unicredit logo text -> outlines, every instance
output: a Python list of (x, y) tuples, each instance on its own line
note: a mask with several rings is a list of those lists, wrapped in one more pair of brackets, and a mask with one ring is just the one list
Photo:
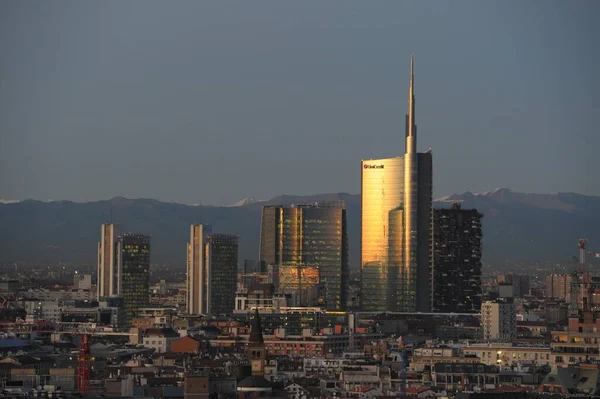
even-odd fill
[(366, 164), (362, 167), (364, 167), (364, 169), (383, 169), (384, 167), (384, 165), (372, 165)]

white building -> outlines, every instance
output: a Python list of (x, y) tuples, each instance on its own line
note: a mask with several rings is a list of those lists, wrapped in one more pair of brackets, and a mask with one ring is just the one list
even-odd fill
[(508, 300), (487, 301), (482, 304), (482, 322), (483, 340), (511, 340), (516, 338), (516, 312), (514, 304), (509, 298)]
[(73, 289), (78, 290), (91, 290), (92, 286), (92, 276), (89, 274), (82, 274), (75, 272), (73, 284)]
[(58, 322), (62, 321), (62, 314), (64, 307), (61, 303), (55, 302), (41, 302), (41, 320), (49, 321), (54, 322)]
[(307, 375), (320, 375), (337, 376), (342, 371), (344, 366), (350, 365), (352, 363), (351, 359), (337, 357), (337, 358), (309, 357), (305, 357), (303, 360), (303, 369)]
[(144, 334), (143, 342), (143, 346), (154, 349), (156, 353), (165, 353), (170, 351), (172, 342), (180, 338), (180, 336), (177, 332), (172, 329), (168, 328), (151, 328), (146, 330)]
[(51, 301), (55, 302), (62, 301), (81, 300), (83, 301), (96, 299), (95, 292), (90, 290), (74, 289), (54, 289), (36, 288), (34, 289), (30, 289), (26, 291), (22, 291), (21, 294), (24, 299), (43, 301)]
[(484, 344), (472, 344), (462, 349), (465, 355), (473, 355), (477, 357), (481, 363), (488, 365), (514, 366), (521, 365), (529, 365), (542, 366), (550, 364), (550, 346), (516, 346), (506, 343), (499, 343), (493, 344), (488, 343)]
[(291, 294), (283, 293), (277, 293), (259, 290), (250, 291), (246, 289), (243, 289), (236, 292), (234, 313), (241, 314), (253, 312), (256, 307), (261, 312), (281, 313), (284, 308), (285, 309), (291, 305)]

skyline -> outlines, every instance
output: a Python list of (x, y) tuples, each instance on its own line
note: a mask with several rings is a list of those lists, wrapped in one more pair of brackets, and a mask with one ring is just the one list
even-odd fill
[[(346, 195), (353, 196), (360, 196), (360, 192), (356, 193), (340, 192), (336, 193), (332, 192), (322, 192), (324, 193), (298, 194), (282, 194), (269, 198), (244, 197), (233, 203), (225, 204), (194, 203), (194, 204), (143, 197), (129, 197), (117, 196), (110, 198), (95, 199), (87, 201), (74, 201), (67, 199), (49, 199), (45, 200), (33, 198), (26, 198), (22, 200), (8, 200), (4, 198), (0, 198), (0, 204), (5, 204), (18, 203), (26, 201), (36, 201), (44, 203), (61, 202), (70, 202), (78, 204), (92, 203), (122, 199), (134, 201), (139, 200), (155, 200), (162, 203), (189, 206), (194, 206), (232, 208), (240, 206), (265, 203), (269, 203), (273, 200), (279, 197), (304, 197), (311, 198), (317, 196)], [(448, 195), (444, 195), (433, 198), (433, 202), (445, 202), (451, 197), (457, 196), (461, 197), (468, 194), (484, 197), (500, 191), (507, 190), (513, 194), (548, 196), (563, 194), (572, 194), (585, 197), (599, 198), (600, 195), (591, 195), (574, 192), (569, 192), (565, 191), (542, 193), (536, 192), (526, 192), (516, 191), (506, 187), (500, 187), (480, 192), (464, 191), (466, 192), (454, 192)], [(246, 203), (246, 200), (251, 201)]]
[(593, 42), (598, 4), (583, 1), (577, 8), (551, 1), (541, 8), (521, 3), (480, 4), (476, 2), (398, 4), (367, 8), (351, 1), (344, 8), (312, 2), (285, 5), (264, 2), (230, 8), (225, 5), (184, 2), (168, 7), (158, 2), (81, 4), (68, 2), (60, 9), (47, 5), (11, 1), (0, 4), (0, 54), (4, 55), (0, 96), (0, 198), (7, 199), (69, 200), (83, 202), (122, 196), (191, 204), (227, 205), (249, 196), (264, 200), (278, 195), (335, 192), (359, 193), (360, 159), (401, 156), (407, 56), (413, 51), (419, 63), (420, 129), (427, 134), (417, 151), (434, 148), (434, 198), (467, 191), (480, 192), (503, 186), (522, 192), (574, 192), (600, 196), (600, 185), (590, 172), (598, 167), (592, 152), (600, 143), (596, 135), (599, 82), (594, 73), (600, 59)]

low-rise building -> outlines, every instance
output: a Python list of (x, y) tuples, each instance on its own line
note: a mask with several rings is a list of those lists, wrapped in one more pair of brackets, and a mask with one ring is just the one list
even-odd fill
[(180, 353), (198, 353), (201, 346), (201, 342), (197, 339), (190, 336), (186, 336), (175, 340), (171, 342), (171, 349), (170, 347), (171, 352)]
[(152, 348), (158, 353), (163, 353), (171, 351), (171, 343), (176, 340), (180, 338), (179, 334), (171, 328), (150, 328), (145, 331), (143, 339), (143, 344), (145, 347)]
[(313, 357), (303, 357), (303, 369), (307, 375), (319, 375), (336, 376), (342, 371), (343, 367), (351, 364), (351, 360), (347, 358), (335, 358)]
[(570, 317), (568, 321), (568, 326), (566, 331), (551, 331), (551, 364), (553, 371), (558, 367), (564, 367), (577, 365), (583, 363), (600, 362), (600, 312), (586, 311)]
[(431, 367), (437, 363), (480, 363), (480, 359), (474, 355), (466, 356), (457, 348), (441, 347), (433, 347), (427, 348), (418, 348), (414, 350), (410, 362), (409, 370), (421, 372), (427, 367)]
[[(287, 334), (284, 328), (276, 329), (274, 334), (264, 334), (264, 340), (265, 346), (269, 355), (281, 355), (303, 357), (307, 356), (312, 357), (341, 355), (346, 349), (350, 347), (350, 339), (353, 339), (353, 347), (358, 348), (362, 348), (367, 342), (379, 340), (383, 335), (375, 333), (356, 333), (351, 335), (344, 333), (336, 333), (329, 328), (318, 330), (308, 329), (304, 329), (301, 334)], [(210, 339), (210, 345), (216, 347), (241, 347), (247, 343), (248, 335), (231, 335), (227, 336), (221, 336)]]
[(522, 365), (531, 365), (542, 366), (550, 364), (550, 347), (546, 346), (520, 346), (509, 344), (491, 344), (473, 344), (463, 348), (463, 353), (467, 356), (469, 355), (476, 356), (482, 364), (489, 365), (509, 366)]
[(482, 364), (448, 363), (436, 363), (432, 369), (431, 375), (432, 381), (432, 386), (448, 391), (460, 390), (461, 391), (472, 391), (476, 388), (481, 389), (492, 389), (499, 385), (499, 367)]

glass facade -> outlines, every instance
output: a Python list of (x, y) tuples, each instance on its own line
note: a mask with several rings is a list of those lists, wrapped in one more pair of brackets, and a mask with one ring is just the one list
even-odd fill
[(298, 266), (311, 265), (319, 268), (319, 279), (324, 288), (325, 293), (320, 303), (329, 310), (341, 310), (345, 308), (346, 286), (348, 275), (348, 252), (346, 218), (346, 212), (343, 201), (334, 201), (325, 203), (290, 206), (267, 206), (263, 208), (261, 231), (260, 259), (268, 265), (289, 266)]
[(150, 256), (150, 236), (141, 234), (130, 234), (123, 234), (120, 244), (121, 248), (121, 286), (126, 322), (130, 323), (132, 319), (136, 316), (138, 308), (149, 306), (149, 278)]
[(212, 239), (211, 262), (210, 273), (210, 286), (208, 290), (210, 298), (209, 302), (210, 306), (209, 313), (214, 315), (219, 314), (232, 314), (235, 303), (235, 297), (237, 282), (238, 250), (238, 237), (234, 235), (222, 234), (213, 234)]
[[(361, 198), (361, 310), (366, 311), (384, 311), (425, 312), (431, 310), (432, 236), (432, 180), (431, 153), (416, 153), (411, 161), (405, 156), (393, 158), (362, 161)], [(415, 168), (417, 172), (405, 173), (408, 167)]]
[(361, 310), (368, 311), (395, 310), (398, 293), (398, 273), (401, 269), (402, 262), (403, 222), (403, 211), (402, 207), (404, 192), (404, 160), (402, 156), (396, 158), (362, 161), (361, 198), (361, 278), (362, 282), (361, 297)]
[(278, 271), (279, 275), (278, 282), (279, 293), (296, 293), (297, 297), (294, 306), (314, 306), (319, 305), (319, 299), (317, 290), (320, 279), (319, 268), (314, 266), (301, 265), (297, 266), (279, 266)]

